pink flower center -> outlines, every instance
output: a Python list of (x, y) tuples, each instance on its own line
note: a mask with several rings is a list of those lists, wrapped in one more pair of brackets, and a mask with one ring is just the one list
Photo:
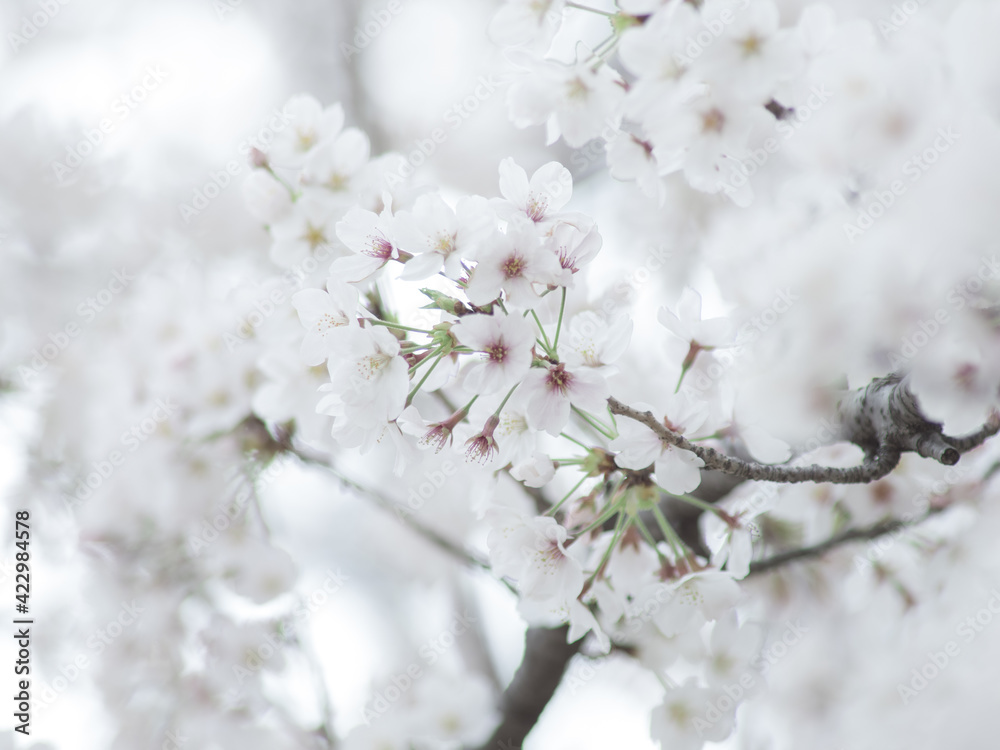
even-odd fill
[(702, 114), (702, 129), (703, 133), (715, 132), (716, 133), (721, 133), (725, 124), (725, 115), (718, 108), (714, 108)]
[(960, 389), (967, 391), (972, 391), (974, 387), (978, 368), (973, 364), (969, 363), (965, 363), (958, 368), (954, 374), (953, 379)]
[(529, 199), (527, 204), (526, 211), (528, 218), (535, 222), (541, 221), (545, 216), (548, 205), (548, 201), (546, 197), (532, 194)]
[(490, 361), (494, 362), (498, 364), (502, 364), (508, 352), (509, 348), (502, 341), (498, 341), (487, 347), (486, 352), (488, 354)]
[(573, 380), (572, 374), (565, 372), (565, 364), (560, 364), (550, 370), (546, 380), (548, 386), (550, 390), (565, 396), (569, 390)]
[(393, 249), (393, 245), (381, 233), (377, 235), (369, 235), (368, 240), (368, 247), (365, 251), (365, 255), (385, 261), (391, 260)]
[(521, 277), (527, 264), (523, 257), (515, 253), (504, 260), (501, 266), (501, 271), (503, 272), (505, 279), (509, 280), (513, 278)]

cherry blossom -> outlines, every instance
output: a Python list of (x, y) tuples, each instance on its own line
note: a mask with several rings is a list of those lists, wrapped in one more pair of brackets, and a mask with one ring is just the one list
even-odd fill
[(496, 574), (510, 577), (517, 581), (521, 599), (541, 617), (550, 612), (568, 611), (568, 602), (580, 595), (584, 580), (581, 563), (566, 549), (567, 531), (550, 517), (529, 517), (510, 509), (497, 508), (486, 513), (492, 527), (488, 540), (491, 564)]
[(675, 351), (683, 357), (681, 366), (685, 370), (691, 366), (700, 351), (727, 345), (732, 324), (725, 318), (702, 319), (700, 293), (689, 287), (683, 291), (674, 313), (666, 308), (660, 308), (657, 317), (658, 321), (680, 340), (675, 346), (671, 343), (670, 353), (673, 357)]
[(495, 202), (499, 215), (506, 219), (511, 218), (515, 212), (525, 216), (541, 228), (547, 226), (559, 218), (558, 212), (570, 201), (572, 194), (572, 177), (568, 169), (557, 162), (549, 162), (536, 170), (529, 181), (527, 174), (511, 157), (500, 162), (500, 190), (505, 200)]
[(558, 257), (561, 267), (574, 275), (591, 262), (601, 249), (603, 241), (595, 226), (591, 226), (585, 230), (567, 221), (560, 221), (552, 231), (550, 243)]
[(527, 487), (541, 487), (549, 483), (555, 475), (555, 467), (552, 460), (542, 453), (536, 452), (531, 459), (514, 465), (511, 470), (511, 477), (523, 482)]
[(378, 214), (356, 207), (352, 208), (336, 226), (337, 237), (355, 254), (347, 257), (337, 259), (331, 267), (331, 273), (350, 282), (359, 282), (367, 278), (379, 270), (390, 260), (399, 260), (401, 250), (395, 245), (394, 220), (391, 209), (391, 199), (387, 193), (383, 210)]
[(477, 352), (483, 353), (485, 357), (471, 366), (466, 372), (465, 387), (474, 393), (485, 394), (508, 390), (519, 382), (527, 373), (531, 364), (535, 333), (533, 326), (519, 315), (494, 315), (466, 315), (452, 328), (452, 332), (459, 342)]
[(625, 94), (617, 75), (606, 66), (594, 70), (584, 58), (573, 65), (544, 61), (532, 62), (528, 71), (512, 84), (508, 96), (508, 104), (513, 122), (519, 127), (546, 123), (550, 144), (561, 136), (570, 147), (579, 147), (600, 134), (609, 124), (616, 125), (620, 115), (619, 110)]
[(506, 233), (496, 236), (483, 246), (476, 258), (478, 262), (466, 290), (467, 297), (474, 305), (483, 306), (498, 298), (502, 290), (508, 303), (518, 308), (529, 307), (538, 300), (537, 287), (560, 282), (562, 270), (556, 257), (543, 246), (533, 224), (525, 219), (508, 225)]
[(607, 367), (617, 361), (628, 348), (632, 334), (633, 322), (629, 316), (623, 314), (610, 323), (597, 313), (588, 310), (577, 314), (570, 320), (564, 347), (562, 353), (567, 363), (572, 366), (585, 366), (595, 368)]
[(557, 436), (569, 422), (571, 406), (594, 413), (605, 411), (609, 390), (605, 377), (587, 368), (570, 368), (562, 364), (531, 369), (521, 385), (526, 403), (528, 424), (534, 429), (541, 430)]
[(723, 11), (706, 6), (729, 6), (732, 21), (726, 25), (718, 40), (709, 45), (698, 61), (698, 71), (717, 89), (724, 89), (743, 99), (764, 102), (775, 93), (778, 83), (796, 76), (803, 62), (797, 37), (793, 29), (780, 29), (779, 11), (773, 0), (757, 0), (734, 8), (733, 4), (706, 2), (703, 12), (705, 16), (717, 15)]
[[(614, 461), (623, 468), (638, 470), (653, 465), (657, 484), (670, 492), (680, 494), (689, 493), (698, 487), (701, 482), (700, 468), (704, 465), (703, 461), (691, 452), (666, 443), (646, 427), (631, 421), (622, 421), (619, 425), (619, 436), (612, 441), (611, 448), (619, 452)], [(707, 413), (704, 407), (681, 393), (672, 395), (665, 398), (667, 416), (663, 419), (666, 426), (676, 432), (694, 436), (706, 421)]]
[[(683, 685), (669, 690), (666, 694), (662, 705), (654, 709), (651, 722), (651, 735), (664, 748), (676, 748), (680, 750), (700, 750), (706, 741), (720, 742), (731, 734), (735, 718), (735, 706), (732, 700), (719, 700), (727, 697), (722, 691), (699, 686), (695, 678), (688, 678)], [(716, 708), (719, 703), (725, 708)], [(711, 715), (714, 709), (717, 715)]]
[(277, 265), (286, 268), (292, 268), (302, 263), (305, 259), (317, 254), (317, 250), (326, 250), (328, 256), (330, 246), (336, 242), (336, 223), (342, 218), (342, 213), (336, 204), (324, 196), (313, 193), (302, 197), (296, 202), (290, 215), (286, 218), (272, 225), (271, 232), (274, 239), (270, 253), (271, 260)]
[(397, 418), (404, 408), (408, 382), (406, 361), (399, 356), (399, 340), (383, 327), (373, 327), (355, 331), (351, 329), (341, 343), (341, 356), (327, 360), (330, 375), (329, 394), (318, 403), (317, 409), (336, 418), (332, 429), (335, 437), (341, 433), (379, 437), (387, 424)]
[(301, 355), (304, 362), (310, 366), (321, 364), (336, 352), (339, 334), (357, 325), (358, 293), (356, 289), (332, 277), (327, 282), (327, 291), (312, 289), (306, 289), (296, 293), (292, 300), (301, 321), (307, 330), (301, 346)]
[(713, 569), (690, 573), (674, 582), (655, 585), (645, 590), (639, 600), (654, 597), (665, 602), (652, 617), (658, 629), (666, 636), (670, 637), (689, 629), (698, 627), (719, 618), (735, 604), (740, 595), (740, 590), (730, 574)]
[(559, 28), (565, 0), (508, 0), (497, 12), (490, 23), (488, 31), (491, 38), (500, 45), (516, 45), (527, 44), (541, 48), (546, 48)]
[(411, 211), (401, 211), (395, 217), (395, 233), (400, 247), (415, 256), (406, 263), (401, 279), (420, 280), (437, 273), (443, 266), (445, 275), (457, 281), (463, 274), (462, 259), (476, 256), (479, 245), (496, 225), (485, 198), (474, 196), (460, 199), (453, 210), (436, 193), (418, 197)]
[(326, 191), (349, 207), (356, 197), (356, 191), (360, 188), (364, 175), (363, 171), (368, 163), (370, 152), (370, 143), (366, 134), (355, 128), (346, 128), (336, 138), (324, 141), (312, 150), (305, 161), (301, 175), (302, 183), (306, 188)]
[(301, 94), (290, 99), (285, 106), (285, 111), (290, 117), (290, 125), (277, 133), (268, 153), (269, 160), (277, 166), (284, 168), (301, 166), (313, 148), (321, 142), (336, 138), (342, 129), (345, 121), (345, 114), (342, 106), (338, 103), (324, 109), (318, 100), (307, 94)]

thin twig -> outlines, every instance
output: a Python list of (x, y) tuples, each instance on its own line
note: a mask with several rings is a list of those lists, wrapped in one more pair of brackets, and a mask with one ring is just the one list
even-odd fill
[[(488, 572), (492, 570), (490, 564), (474, 553), (459, 546), (436, 531), (405, 514), (396, 514), (406, 526), (441, 549), (465, 563), (482, 569)], [(287, 451), (305, 463), (321, 467), (327, 470), (344, 486), (363, 496), (372, 500), (384, 510), (394, 513), (399, 506), (380, 493), (357, 482), (343, 474), (327, 461), (296, 448), (292, 448)], [(510, 588), (510, 583), (503, 581)]]
[(1000, 429), (1000, 413), (994, 410), (990, 415), (983, 427), (976, 431), (964, 436), (949, 438), (948, 439), (952, 446), (962, 454), (982, 444), (989, 438), (996, 434)]
[(900, 458), (900, 450), (886, 447), (878, 450), (859, 466), (842, 468), (813, 465), (801, 467), (766, 465), (726, 455), (710, 447), (696, 444), (667, 428), (649, 411), (640, 412), (611, 397), (607, 400), (612, 413), (627, 417), (646, 425), (664, 441), (679, 448), (692, 452), (702, 460), (706, 469), (716, 470), (742, 479), (789, 483), (810, 482), (827, 482), (845, 484), (868, 483), (884, 477), (896, 467)]
[(783, 552), (751, 563), (749, 576), (769, 571), (795, 561), (818, 557), (835, 548), (851, 542), (871, 540), (894, 532), (900, 529), (917, 525), (948, 507), (935, 505), (919, 517), (911, 520), (895, 519), (888, 519), (866, 527), (848, 529), (818, 544)]

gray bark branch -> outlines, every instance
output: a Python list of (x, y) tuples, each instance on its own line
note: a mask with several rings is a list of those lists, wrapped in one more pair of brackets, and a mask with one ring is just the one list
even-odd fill
[(512, 681), (504, 693), (502, 705), (502, 721), (487, 742), (480, 746), (479, 750), (519, 750), (561, 682), (565, 670), (572, 656), (579, 651), (582, 640), (567, 645), (568, 625), (553, 629), (541, 628), (529, 628), (526, 633), (524, 658)]
[(867, 386), (844, 395), (838, 406), (841, 439), (856, 444), (865, 451), (865, 460), (859, 466), (844, 468), (813, 465), (798, 467), (764, 464), (727, 455), (708, 446), (696, 444), (668, 428), (649, 411), (639, 412), (612, 397), (607, 400), (611, 412), (645, 424), (666, 443), (695, 454), (704, 462), (706, 469), (716, 470), (741, 479), (787, 483), (822, 482), (846, 484), (869, 483), (887, 475), (896, 467), (902, 453), (912, 451), (946, 465), (954, 465), (963, 453), (981, 444), (1000, 429), (1000, 420), (994, 412), (983, 428), (970, 435), (956, 438), (944, 435), (941, 424), (927, 419), (921, 412), (904, 376), (894, 374), (874, 380)]

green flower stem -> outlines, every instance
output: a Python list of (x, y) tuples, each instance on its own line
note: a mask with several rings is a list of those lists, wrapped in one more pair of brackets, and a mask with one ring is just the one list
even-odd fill
[(612, 538), (593, 573), (587, 578), (587, 583), (592, 582), (596, 577), (604, 568), (608, 561), (623, 532), (629, 525), (626, 519), (627, 513), (621, 512), (618, 516)]
[[(429, 369), (425, 373), (421, 379), (408, 395), (406, 401), (406, 406), (410, 405), (414, 396), (420, 389), (442, 358), (441, 356), (437, 356)], [(432, 355), (426, 358), (412, 368), (410, 368), (411, 374), (424, 362), (432, 358)]]
[(552, 347), (553, 353), (557, 355), (558, 345), (561, 332), (561, 328), (563, 321), (566, 298), (566, 288), (562, 286), (561, 293), (561, 299), (557, 326)]
[(378, 325), (394, 329), (424, 334), (427, 335), (432, 335), (432, 332), (428, 330), (411, 327), (392, 322), (380, 320), (375, 318), (366, 318), (363, 320), (372, 325)]
[(548, 510), (544, 515), (549, 516), (554, 516), (561, 506), (572, 496), (588, 477), (588, 475), (584, 474), (574, 487), (557, 503)]
[(557, 359), (556, 354), (540, 321), (534, 309), (530, 309), (530, 313), (534, 319), (540, 331), (543, 338), (543, 347), (549, 356)]
[(680, 495), (667, 492), (667, 494), (671, 497), (699, 508), (703, 510), (718, 514), (722, 513), (721, 509), (703, 500), (689, 495), (681, 494)]
[(562, 432), (559, 436), (569, 440), (585, 450), (589, 452), (590, 450), (585, 444), (578, 440), (572, 437), (564, 432)]
[(610, 18), (614, 18), (616, 14), (580, 4), (567, 0), (566, 7), (572, 8), (597, 14), (605, 16)]
[(594, 429), (606, 438), (612, 441), (616, 436), (610, 433), (609, 429), (594, 417), (574, 406), (571, 406), (572, 410), (589, 424)]
[(658, 504), (654, 504), (652, 510), (659, 526), (678, 559), (686, 558), (686, 545), (680, 538), (664, 516)]
[(503, 409), (510, 398), (514, 392), (517, 388), (519, 384), (517, 384), (510, 389), (500, 404), (494, 412), (494, 416), (499, 417)]
[(601, 513), (598, 518), (585, 528), (578, 532), (576, 536), (585, 534), (601, 526), (611, 517), (621, 511), (621, 504), (618, 500), (609, 504)]
[(665, 561), (666, 557), (660, 549), (647, 526), (640, 516), (637, 513), (633, 518), (635, 525), (639, 528), (640, 532), (646, 541), (656, 554), (661, 563)]
[(274, 171), (272, 167), (268, 164), (264, 168), (272, 177), (288, 190), (290, 196), (293, 202), (298, 199), (299, 195), (291, 185), (290, 185)]

